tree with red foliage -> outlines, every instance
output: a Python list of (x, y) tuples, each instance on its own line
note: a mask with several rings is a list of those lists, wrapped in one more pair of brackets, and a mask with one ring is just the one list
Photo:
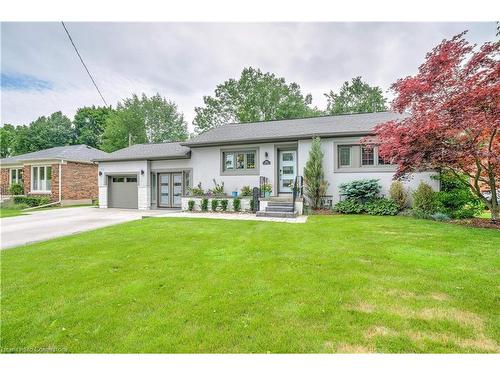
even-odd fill
[[(375, 130), (380, 153), (383, 158), (392, 159), (398, 166), (396, 178), (421, 170), (437, 169), (446, 170), (458, 176), (467, 175), (470, 189), (482, 200), (491, 211), (493, 221), (499, 219), (498, 192), (500, 184), (500, 42), (488, 42), (477, 48), (466, 40), (464, 32), (449, 40), (445, 40), (427, 54), (425, 62), (420, 66), (417, 74), (399, 80), (391, 86), (396, 95), (392, 103), (393, 110), (408, 115), (402, 119), (378, 125)], [(491, 196), (484, 196), (485, 187), (491, 192)]]

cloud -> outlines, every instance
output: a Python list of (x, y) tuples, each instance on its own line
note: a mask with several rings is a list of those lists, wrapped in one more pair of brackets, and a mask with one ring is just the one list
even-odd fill
[(51, 82), (39, 79), (35, 77), (27, 75), (2, 73), (0, 80), (0, 88), (3, 90), (14, 90), (18, 91), (35, 90), (40, 91), (45, 90), (52, 89), (53, 86)]
[[(343, 82), (359, 75), (371, 84), (378, 85), (385, 91), (397, 78), (415, 73), (427, 52), (444, 38), (449, 38), (466, 29), (471, 30), (467, 37), (474, 42), (481, 43), (495, 38), (495, 23), (217, 23), (66, 23), (81, 54), (108, 103), (114, 104), (133, 93), (160, 94), (176, 102), (189, 122), (194, 118), (194, 106), (202, 105), (202, 95), (212, 95), (216, 85), (230, 78), (237, 78), (245, 66), (255, 66), (300, 84), (304, 93), (312, 93), (314, 106), (325, 107), (323, 93), (338, 89)], [(60, 23), (1, 23), (2, 51), (2, 82), (5, 74), (9, 87), (2, 85), (2, 123), (22, 124), (59, 110), (72, 117), (78, 107), (103, 104), (74, 51)]]

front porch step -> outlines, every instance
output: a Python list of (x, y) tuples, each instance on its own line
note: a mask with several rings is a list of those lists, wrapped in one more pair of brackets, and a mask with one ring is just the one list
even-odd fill
[(295, 218), (298, 216), (297, 212), (287, 212), (267, 211), (259, 211), (255, 213), (257, 217), (266, 217), (285, 218)]
[(283, 205), (275, 206), (270, 206), (268, 205), (265, 209), (266, 212), (293, 212), (294, 210), (293, 206), (291, 205), (286, 205), (288, 206)]
[(269, 201), (267, 205), (267, 207), (291, 207), (293, 206), (293, 202), (279, 202)]

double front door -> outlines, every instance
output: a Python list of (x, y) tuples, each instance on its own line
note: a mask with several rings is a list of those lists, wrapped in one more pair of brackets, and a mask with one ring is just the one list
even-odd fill
[(183, 192), (183, 177), (182, 172), (174, 172), (170, 173), (162, 173), (158, 174), (158, 207), (181, 207), (181, 199)]

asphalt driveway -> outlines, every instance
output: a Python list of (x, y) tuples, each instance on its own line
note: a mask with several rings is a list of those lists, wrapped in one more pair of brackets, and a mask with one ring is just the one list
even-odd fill
[(75, 207), (73, 208), (65, 208), (34, 211), (27, 215), (3, 218), (0, 220), (1, 232), (1, 249), (13, 247), (85, 231), (129, 221), (141, 219), (144, 213), (137, 210), (117, 209), (100, 209), (96, 207)]

